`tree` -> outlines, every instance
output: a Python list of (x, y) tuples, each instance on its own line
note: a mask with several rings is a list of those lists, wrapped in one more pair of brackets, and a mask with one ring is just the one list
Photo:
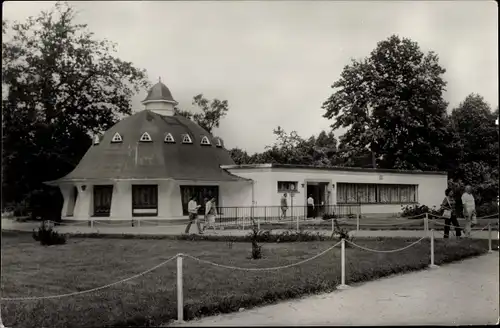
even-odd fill
[(274, 144), (270, 146), (266, 146), (265, 152), (255, 154), (250, 156), (244, 151), (236, 147), (230, 151), (232, 157), (236, 164), (276, 163), (281, 164), (292, 164), (322, 166), (331, 166), (335, 164), (337, 153), (337, 141), (332, 131), (328, 133), (322, 131), (317, 137), (313, 136), (306, 140), (299, 136), (296, 131), (288, 133), (279, 126), (272, 132), (276, 135), (276, 140)]
[[(47, 207), (51, 200), (61, 197), (57, 189), (44, 186), (42, 182), (59, 178), (72, 170), (91, 144), (90, 135), (100, 133), (113, 125), (121, 115), (131, 114), (131, 97), (142, 88), (149, 87), (145, 71), (135, 68), (133, 64), (114, 57), (115, 45), (107, 40), (96, 40), (85, 24), (74, 24), (75, 11), (65, 3), (57, 3), (54, 8), (24, 22), (3, 23), (2, 62), (2, 87), (8, 88), (8, 95), (2, 98), (2, 139), (3, 201), (14, 202), (29, 201), (32, 207), (37, 202)], [(58, 211), (60, 205), (54, 205), (54, 212)]]
[(195, 105), (201, 109), (201, 113), (196, 113), (194, 114), (189, 111), (178, 109), (176, 109), (176, 114), (184, 116), (194, 121), (208, 132), (212, 133), (214, 128), (219, 127), (221, 119), (226, 116), (229, 109), (227, 100), (222, 101), (218, 99), (214, 99), (210, 101), (203, 97), (203, 94), (197, 94), (193, 99), (192, 105)]
[(475, 94), (470, 94), (458, 107), (452, 110), (450, 124), (455, 134), (458, 141), (455, 147), (458, 149), (457, 154), (457, 164), (455, 168), (448, 173), (451, 180), (451, 184), (458, 193), (463, 192), (464, 186), (468, 184), (473, 187), (476, 198), (478, 204), (495, 202), (498, 195), (498, 182), (499, 178), (498, 165), (498, 150), (499, 152), (498, 131), (494, 121), (498, 116), (498, 111), (492, 112), (490, 107), (484, 100), (482, 96)]
[(340, 138), (349, 158), (371, 150), (377, 162), (377, 166), (384, 168), (427, 170), (441, 169), (445, 160), (443, 147), (453, 138), (447, 129), (446, 108), (447, 104), (442, 97), (446, 84), (442, 76), (445, 71), (439, 64), (437, 55), (432, 52), (425, 54), (421, 51), (417, 43), (405, 38), (401, 39), (397, 36), (391, 36), (386, 40), (379, 42), (368, 58), (361, 60), (352, 60), (351, 64), (344, 67), (340, 79), (333, 83), (332, 87), (335, 91), (323, 104), (325, 118), (336, 120), (331, 127), (335, 130), (341, 127), (349, 130)]

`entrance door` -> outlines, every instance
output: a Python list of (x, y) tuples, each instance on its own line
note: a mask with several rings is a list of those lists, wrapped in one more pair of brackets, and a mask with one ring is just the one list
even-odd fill
[(113, 185), (97, 185), (93, 186), (93, 190), (94, 216), (101, 217), (110, 217), (111, 200), (112, 202)]
[(217, 206), (220, 206), (219, 197), (219, 186), (180, 186), (183, 215), (188, 215), (188, 203), (191, 197), (195, 195), (197, 204), (201, 206), (198, 213), (204, 216), (205, 212), (205, 199), (215, 198)]

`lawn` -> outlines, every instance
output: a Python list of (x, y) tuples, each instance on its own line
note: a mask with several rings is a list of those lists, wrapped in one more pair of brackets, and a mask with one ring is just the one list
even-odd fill
[[(181, 252), (221, 264), (250, 268), (286, 265), (309, 258), (332, 246), (334, 241), (263, 244), (264, 258), (256, 261), (247, 259), (251, 248), (249, 243), (235, 243), (231, 245), (225, 242), (168, 240), (71, 238), (66, 245), (43, 247), (33, 241), (29, 234), (2, 233), (2, 297), (46, 296), (90, 289), (123, 279), (144, 271)], [(2, 302), (2, 322), (9, 327), (84, 327), (159, 325), (176, 318), (176, 262), (172, 261), (161, 268), (133, 280), (96, 292), (67, 298), (22, 302)], [(227, 312), (310, 293), (332, 291), (340, 282), (340, 246), (327, 254), (301, 265), (278, 271), (253, 272), (229, 270), (198, 263), (191, 259), (184, 259), (184, 280), (185, 320), (196, 316)], [(347, 283), (361, 282), (391, 274), (425, 268), (429, 263), (429, 240), (398, 253), (370, 253), (359, 249), (347, 248)], [(447, 262), (484, 253), (487, 249), (487, 240), (436, 240), (436, 264)], [(366, 247), (383, 250), (400, 248), (416, 240), (399, 238), (379, 239), (359, 239), (354, 242)]]

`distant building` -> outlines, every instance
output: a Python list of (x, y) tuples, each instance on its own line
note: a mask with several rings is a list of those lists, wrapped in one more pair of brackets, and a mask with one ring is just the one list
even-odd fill
[[(286, 193), (293, 195), (289, 200), (289, 206), (294, 205), (294, 210), (290, 209), (290, 215), (303, 215), (308, 193), (312, 194), (315, 201), (324, 210), (329, 205), (352, 205), (361, 204), (361, 213), (395, 213), (400, 211), (402, 205), (420, 203), (430, 206), (439, 204), (447, 185), (447, 174), (440, 172), (404, 172), (393, 170), (359, 169), (355, 168), (322, 168), (301, 166), (265, 164), (253, 165), (235, 165), (224, 145), (223, 140), (210, 134), (191, 120), (175, 114), (174, 107), (177, 103), (168, 89), (161, 81), (154, 85), (143, 102), (145, 109), (120, 121), (100, 137), (95, 138), (93, 144), (73, 171), (64, 177), (46, 184), (59, 186), (64, 198), (62, 219), (87, 220), (91, 217), (107, 217), (111, 220), (128, 220), (137, 216), (149, 216), (165, 219), (172, 219), (187, 216), (187, 204), (192, 194), (196, 196), (199, 204), (203, 204), (204, 199), (214, 197), (218, 207), (234, 207), (221, 211), (224, 216), (240, 216), (245, 209), (241, 209), (239, 215), (237, 207), (279, 206), (281, 194)], [(274, 216), (278, 214), (265, 211), (274, 211), (255, 208), (253, 216)]]

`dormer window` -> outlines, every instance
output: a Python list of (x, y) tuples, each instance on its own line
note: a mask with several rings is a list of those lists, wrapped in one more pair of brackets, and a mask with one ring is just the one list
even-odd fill
[(98, 145), (100, 142), (100, 138), (97, 134), (96, 136), (95, 134), (93, 142), (94, 145)]
[(222, 142), (220, 138), (217, 138), (216, 145), (216, 147), (222, 148)]
[(123, 141), (121, 135), (119, 133), (115, 133), (111, 141), (113, 143), (119, 143)]
[(211, 144), (207, 136), (203, 136), (201, 140), (201, 145), (211, 145)]
[(182, 142), (184, 144), (192, 144), (192, 140), (190, 136), (187, 134), (186, 133), (183, 137)]
[(175, 141), (171, 133), (167, 133), (165, 137), (164, 142), (169, 143), (175, 143)]
[(150, 135), (148, 134), (150, 133), (144, 132), (140, 138), (140, 141), (143, 142), (152, 142), (152, 139)]

